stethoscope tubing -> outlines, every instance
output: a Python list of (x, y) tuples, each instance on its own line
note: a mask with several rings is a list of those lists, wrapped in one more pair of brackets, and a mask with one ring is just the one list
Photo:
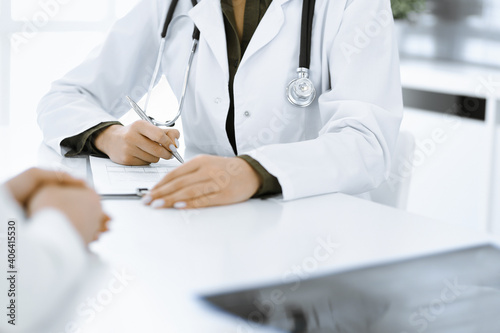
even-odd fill
[(199, 42), (198, 39), (193, 39), (193, 41), (190, 55), (186, 69), (185, 74), (182, 91), (181, 97), (179, 103), (178, 110), (176, 116), (171, 120), (167, 122), (159, 122), (153, 119), (153, 123), (155, 126), (170, 127), (174, 126), (176, 121), (178, 120), (181, 115), (184, 106), (187, 89), (189, 82), (191, 68), (195, 53), (197, 47)]
[(303, 0), (302, 16), (301, 27), (300, 52), (299, 59), (299, 68), (310, 68), (310, 63), (312, 32), (313, 19), (314, 17), (315, 0)]
[[(298, 73), (298, 79), (292, 80), (286, 89), (288, 100), (294, 105), (300, 107), (305, 107), (310, 105), (315, 98), (316, 94), (313, 83), (309, 78), (309, 71), (311, 56), (312, 32), (315, 4), (315, 0), (303, 0), (302, 11), (301, 25), (300, 48)], [(172, 127), (181, 115), (183, 108), (193, 60), (199, 42), (200, 32), (195, 24), (192, 35), (193, 41), (183, 83), (182, 92), (177, 113), (173, 120), (165, 122), (157, 122), (154, 118), (147, 116), (146, 112), (148, 107), (152, 91), (158, 77), (164, 51), (166, 44), (166, 36), (176, 8), (179, 0), (172, 0), (168, 11), (166, 17), (161, 34), (161, 40), (157, 58), (151, 81), (149, 85), (144, 110), (142, 115), (139, 112), (139, 116), (146, 116), (156, 126)], [(307, 80), (307, 84), (310, 88), (308, 97), (292, 96), (291, 92), (294, 85), (305, 82)], [(197, 5), (197, 0), (191, 0), (193, 7)]]

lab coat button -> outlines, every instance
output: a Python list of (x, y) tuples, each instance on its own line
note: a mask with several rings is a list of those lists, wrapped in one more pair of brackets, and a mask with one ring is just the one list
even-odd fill
[(249, 111), (245, 111), (244, 113), (245, 117), (250, 117), (251, 113)]
[(220, 98), (216, 98), (214, 101), (215, 104), (220, 104), (222, 101), (222, 99)]

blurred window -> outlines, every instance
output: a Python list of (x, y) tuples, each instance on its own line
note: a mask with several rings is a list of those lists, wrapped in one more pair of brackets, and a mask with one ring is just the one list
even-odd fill
[(39, 99), (50, 89), (50, 83), (60, 77), (83, 60), (89, 52), (103, 40), (105, 33), (116, 20), (126, 14), (139, 0), (0, 0), (0, 125), (20, 125), (36, 123), (36, 109)]
[(413, 16), (413, 22), (403, 21), (398, 21), (400, 51), (403, 56), (436, 59), (434, 58), (500, 68), (500, 0), (427, 0), (427, 9), (425, 14)]

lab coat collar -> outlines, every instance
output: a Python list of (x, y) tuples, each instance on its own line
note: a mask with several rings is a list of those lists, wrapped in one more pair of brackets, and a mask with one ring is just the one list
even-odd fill
[(240, 65), (241, 66), (254, 54), (274, 39), (281, 29), (284, 22), (284, 14), (282, 5), (291, 0), (276, 0), (271, 3), (256, 30), (246, 50)]
[(229, 74), (227, 54), (227, 48), (225, 34), (224, 24), (220, 2), (220, 0), (201, 0), (195, 7), (190, 10), (188, 14), (200, 31), (201, 37), (206, 40), (216, 59), (223, 71), (226, 77), (229, 78)]
[[(227, 53), (227, 48), (224, 24), (221, 7), (220, 0), (202, 0), (195, 7), (190, 10), (188, 14), (200, 31), (201, 35), (206, 40), (217, 60), (227, 78), (229, 77)], [(264, 17), (260, 23), (252, 38), (243, 58), (241, 65), (253, 54), (270, 42), (279, 32), (284, 22), (284, 15), (282, 5), (291, 0), (274, 0), (268, 8)]]

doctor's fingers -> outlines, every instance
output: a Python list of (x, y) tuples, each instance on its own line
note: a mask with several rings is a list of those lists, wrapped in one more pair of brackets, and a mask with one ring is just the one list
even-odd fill
[(216, 193), (202, 196), (188, 200), (178, 202), (174, 204), (174, 208), (179, 209), (193, 209), (210, 207), (227, 205), (237, 203), (227, 199), (221, 191)]
[(180, 133), (178, 130), (174, 129), (164, 129), (164, 130), (166, 134), (173, 142), (175, 147), (178, 148), (179, 148), (179, 143), (178, 139), (180, 138)]
[(182, 177), (189, 175), (199, 170), (201, 166), (199, 162), (199, 158), (195, 158), (189, 161), (170, 172), (152, 188), (152, 193), (159, 188)]
[(110, 157), (113, 162), (123, 165), (134, 166), (149, 165), (149, 164), (158, 162), (159, 158), (148, 153), (144, 151), (138, 147), (134, 144), (129, 143), (121, 149), (118, 154), (111, 156)]
[(152, 163), (156, 163), (161, 158), (168, 160), (173, 157), (172, 153), (169, 151), (167, 147), (162, 146), (146, 137), (142, 136), (136, 139), (136, 146), (144, 152), (157, 158), (157, 160), (147, 160)]
[(195, 171), (178, 177), (166, 183), (159, 186), (155, 186), (148, 196), (149, 198), (145, 199), (145, 201), (153, 201), (157, 199), (162, 198), (174, 194), (187, 188), (191, 188), (192, 186), (210, 181), (211, 179), (206, 173)]
[(202, 187), (198, 187), (196, 192), (192, 192), (192, 195), (183, 199), (180, 196), (172, 199), (173, 204), (165, 202), (165, 207), (172, 207), (178, 209), (193, 209), (210, 207), (227, 205), (245, 201), (247, 199), (232, 195), (230, 191), (218, 190), (212, 193), (211, 190), (218, 189), (218, 184), (213, 182), (206, 184)]
[(167, 132), (172, 131), (179, 131), (175, 130), (168, 130), (170, 129), (165, 130), (153, 125), (146, 121), (142, 120), (132, 123), (131, 127), (148, 139), (157, 143), (165, 147), (169, 147), (171, 144), (175, 144), (175, 137), (173, 138), (167, 135)]
[(139, 147), (136, 147), (132, 153), (131, 151), (132, 158), (136, 159), (138, 164), (129, 164), (132, 165), (148, 165), (152, 163), (156, 163), (158, 162), (160, 158), (147, 152), (143, 150)]
[(155, 200), (151, 203), (151, 207), (156, 209), (163, 208), (176, 208), (180, 209), (189, 208), (199, 208), (217, 205), (218, 201), (216, 200), (220, 193), (221, 189), (214, 181), (206, 181), (199, 183), (189, 185), (173, 193)]

